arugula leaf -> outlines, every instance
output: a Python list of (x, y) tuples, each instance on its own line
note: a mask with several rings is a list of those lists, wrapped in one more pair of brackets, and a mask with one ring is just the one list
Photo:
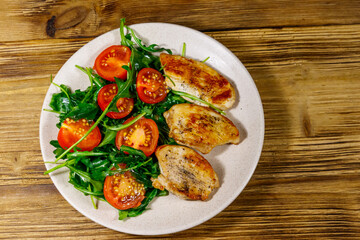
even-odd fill
[(74, 187), (76, 189), (82, 192), (86, 195), (97, 196), (103, 196), (103, 192), (101, 191), (92, 191), (88, 189), (92, 189), (88, 187), (88, 188), (82, 186), (75, 181), (74, 180), (72, 177), (69, 181), (69, 183), (71, 183)]
[(118, 220), (123, 220), (127, 218), (128, 216), (128, 211), (126, 210), (119, 210)]
[(90, 99), (91, 95), (98, 91), (98, 87), (95, 87), (92, 85), (83, 91), (77, 89), (73, 94), (70, 88), (65, 85), (58, 85), (52, 82), (61, 89), (60, 93), (53, 94), (49, 106), (53, 109), (48, 111), (54, 112), (59, 114), (59, 122), (57, 123), (57, 127), (60, 128), (63, 121), (68, 117), (77, 120), (83, 118), (90, 120), (94, 120), (97, 116), (99, 109), (97, 104), (97, 100), (93, 98)]
[(83, 103), (81, 102), (70, 110), (65, 116), (66, 119), (68, 117), (73, 119), (76, 120), (83, 118), (90, 120), (94, 120), (96, 117), (99, 110), (99, 107), (96, 105), (92, 103)]
[(143, 152), (143, 151), (136, 149), (133, 148), (128, 146), (123, 145), (120, 147), (120, 151), (127, 152), (129, 154), (133, 155), (138, 156), (145, 160), (146, 159), (146, 155)]
[(95, 191), (98, 192), (102, 192), (103, 188), (103, 183), (99, 181), (95, 180), (94, 180), (91, 178), (89, 173), (85, 172), (74, 167), (70, 165), (67, 165), (68, 168), (73, 172), (79, 176), (83, 181), (91, 183), (94, 188)]
[(129, 47), (133, 46), (134, 43), (131, 40), (131, 36), (129, 35), (125, 35), (124, 29), (126, 29), (125, 23), (125, 19), (123, 17), (120, 21), (120, 33), (121, 41), (121, 45)]
[(53, 94), (49, 105), (54, 111), (61, 112), (66, 112), (70, 111), (71, 107), (71, 101), (69, 96), (71, 93), (71, 92), (70, 88), (65, 85), (61, 85), (59, 86), (62, 91), (59, 93)]
[(139, 47), (145, 51), (150, 52), (160, 52), (165, 51), (169, 53), (170, 54), (172, 54), (172, 51), (169, 49), (164, 48), (160, 48), (159, 45), (155, 44), (152, 44), (148, 46), (142, 44), (142, 40), (136, 36), (134, 30), (129, 27), (126, 26), (126, 27), (129, 31), (131, 35), (134, 39), (134, 40)]
[(52, 140), (50, 141), (50, 145), (51, 145), (56, 148), (55, 149), (53, 152), (55, 156), (56, 157), (60, 156), (65, 150), (62, 148), (61, 147), (58, 142), (57, 140)]
[(101, 142), (98, 146), (99, 147), (100, 147), (104, 146), (108, 144), (114, 143), (114, 139), (116, 138), (117, 132), (118, 131), (116, 131), (106, 128), (104, 135), (104, 136)]
[(137, 73), (139, 71), (143, 68), (153, 68), (157, 69), (161, 68), (161, 64), (160, 59), (158, 56), (153, 55), (150, 53), (140, 48), (133, 48), (132, 55), (134, 65), (132, 65)]

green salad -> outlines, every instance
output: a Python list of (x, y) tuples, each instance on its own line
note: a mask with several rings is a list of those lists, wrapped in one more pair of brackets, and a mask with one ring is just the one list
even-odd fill
[(69, 182), (79, 191), (90, 197), (96, 209), (98, 200), (106, 201), (119, 211), (119, 220), (140, 215), (146, 210), (148, 205), (155, 197), (168, 195), (167, 191), (154, 188), (151, 179), (155, 179), (161, 172), (154, 152), (157, 146), (177, 143), (168, 135), (169, 129), (163, 116), (164, 112), (170, 109), (173, 105), (187, 102), (183, 97), (200, 100), (186, 93), (172, 90), (166, 86), (164, 73), (158, 56), (154, 55), (155, 52), (165, 52), (172, 54), (170, 49), (161, 48), (156, 43), (146, 46), (130, 27), (125, 25), (125, 20), (121, 19), (120, 28), (121, 42), (117, 45), (110, 46), (102, 51), (96, 59), (93, 68), (82, 66), (74, 66), (89, 77), (89, 87), (84, 90), (79, 90), (72, 91), (69, 86), (52, 83), (59, 88), (59, 92), (52, 95), (49, 109), (43, 109), (57, 114), (59, 119), (57, 126), (59, 130), (57, 140), (53, 140), (49, 143), (55, 148), (54, 153), (56, 166), (46, 171), (45, 175), (65, 166), (69, 169)]

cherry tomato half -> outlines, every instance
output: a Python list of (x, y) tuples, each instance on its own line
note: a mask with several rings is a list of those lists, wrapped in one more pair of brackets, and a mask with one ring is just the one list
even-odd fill
[(128, 47), (120, 45), (114, 45), (107, 48), (99, 54), (95, 61), (94, 68), (99, 75), (103, 78), (110, 81), (115, 81), (114, 77), (116, 77), (125, 80), (127, 77), (127, 71), (121, 66), (127, 66), (130, 61), (131, 51)]
[[(102, 111), (104, 111), (118, 92), (118, 88), (116, 84), (108, 84), (103, 87), (99, 92), (97, 102), (98, 100), (98, 104)], [(116, 106), (118, 110), (118, 112), (108, 112), (106, 115), (111, 118), (116, 119), (120, 119), (125, 117), (133, 110), (134, 106), (134, 100), (131, 98), (121, 98), (116, 102)]]
[[(76, 121), (72, 119), (67, 118), (62, 124), (57, 137), (59, 143), (62, 148), (66, 149), (70, 147), (80, 139), (90, 128), (94, 124), (93, 121), (89, 121), (85, 119), (81, 119)], [(94, 128), (88, 136), (76, 146), (82, 150), (79, 151), (90, 151), (97, 146), (98, 146), (101, 141), (101, 135), (100, 131), (98, 127)]]
[(150, 68), (144, 68), (139, 71), (137, 78), (136, 87), (139, 97), (143, 102), (152, 104), (157, 103), (163, 100), (166, 96), (168, 92), (167, 85), (166, 87), (165, 79), (160, 72), (154, 69)]
[[(112, 206), (118, 209), (123, 210), (134, 208), (140, 206), (142, 201), (145, 197), (145, 190), (144, 185), (140, 183), (132, 176), (131, 172), (127, 171), (125, 173), (112, 175), (113, 176), (107, 176), (105, 179), (103, 191), (106, 199)], [(119, 164), (120, 168), (122, 169), (126, 168), (126, 164)]]
[[(115, 141), (116, 145), (119, 150), (122, 145), (131, 147), (143, 151), (146, 156), (150, 156), (155, 150), (158, 142), (159, 135), (159, 131), (157, 126), (155, 122), (150, 119), (142, 118), (129, 127), (118, 132)], [(135, 117), (131, 117), (123, 123), (125, 124), (131, 121)]]

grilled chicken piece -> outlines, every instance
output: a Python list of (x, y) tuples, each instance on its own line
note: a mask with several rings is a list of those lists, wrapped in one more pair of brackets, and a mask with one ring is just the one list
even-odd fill
[[(171, 55), (163, 53), (160, 56), (160, 60), (165, 72), (167, 86), (174, 90), (186, 92), (212, 104), (217, 107), (223, 110), (231, 108), (235, 101), (235, 92), (233, 86), (222, 76), (216, 71), (204, 63), (176, 55)], [(190, 98), (185, 100), (193, 102)]]
[(162, 190), (166, 189), (170, 192), (183, 199), (200, 200), (206, 200), (214, 188), (219, 188), (219, 181), (217, 175), (208, 161), (198, 153), (190, 148), (184, 146), (174, 145), (164, 145), (159, 147), (158, 147), (155, 153), (160, 165), (161, 173), (156, 179), (152, 179), (154, 187)]
[(215, 146), (222, 145), (229, 143), (238, 144), (240, 141), (240, 135), (238, 130), (234, 124), (227, 118), (209, 108), (193, 104), (186, 103), (182, 104), (178, 104), (171, 107), (168, 111), (163, 114), (170, 129), (169, 133), (169, 137), (173, 138), (177, 143), (191, 147), (205, 154), (210, 152)]

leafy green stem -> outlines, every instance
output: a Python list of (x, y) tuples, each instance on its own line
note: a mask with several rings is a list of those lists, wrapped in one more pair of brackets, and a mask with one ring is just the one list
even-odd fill
[(125, 20), (123, 17), (120, 22), (120, 33), (121, 41), (121, 45), (126, 46), (130, 48), (132, 48), (132, 47), (134, 44), (130, 39), (126, 38), (126, 36), (124, 30), (125, 29), (130, 29), (126, 26), (125, 25)]
[[(94, 199), (93, 195), (90, 195), (91, 201), (95, 210), (96, 208), (97, 210), (97, 206), (94, 200)], [(90, 191), (91, 191), (91, 187), (89, 184), (88, 189)]]
[(85, 151), (81, 152), (77, 151), (75, 152), (69, 153), (67, 157), (70, 158), (84, 157), (97, 156), (101, 156), (108, 155), (111, 153), (105, 152), (97, 152)]
[(185, 92), (178, 91), (172, 90), (173, 93), (180, 96), (189, 98), (196, 101), (200, 102), (206, 105), (223, 115), (226, 115), (226, 113), (212, 104), (205, 101), (197, 97), (192, 95)]
[(100, 88), (104, 86), (104, 84), (100, 82), (97, 78), (93, 76), (92, 71), (94, 71), (90, 68), (84, 68), (78, 65), (75, 65), (75, 67), (79, 69), (85, 73), (86, 74), (87, 74), (92, 84), (93, 81), (97, 86), (98, 87)]
[(71, 100), (69, 95), (67, 91), (61, 86), (53, 82), (52, 74), (50, 78), (51, 83), (60, 89), (66, 96), (69, 100), (70, 105), (71, 104)]
[(175, 82), (171, 79), (168, 75), (164, 74), (164, 77), (169, 79), (174, 86), (176, 86)]
[(57, 111), (49, 109), (42, 109), (45, 111), (54, 113), (61, 114), (61, 112), (59, 111)]
[(204, 63), (211, 57), (208, 57), (202, 61), (200, 62)]
[(142, 163), (135, 166), (123, 169), (112, 170), (111, 172), (112, 174), (119, 173), (123, 173), (127, 171), (133, 170), (142, 166), (146, 164), (151, 161), (152, 161), (152, 158), (149, 158), (147, 161), (143, 162)]
[(71, 160), (69, 160), (52, 168), (44, 172), (44, 175), (48, 174), (52, 172), (65, 166), (73, 165), (75, 163), (75, 159)]
[(94, 79), (93, 77), (89, 77), (90, 81), (90, 88), (83, 99), (82, 99), (81, 103), (86, 102), (86, 101), (91, 95), (92, 91), (94, 87)]
[(182, 52), (181, 56), (184, 57), (185, 57), (186, 51), (186, 44), (184, 41), (183, 45)]
[[(96, 197), (103, 196), (103, 192), (95, 192), (87, 189), (73, 182), (69, 181), (74, 187), (74, 188), (83, 193), (87, 195), (93, 196)], [(98, 209), (95, 207), (94, 205), (95, 209)]]
[(162, 65), (160, 69), (159, 70), (160, 72), (164, 69), (167, 64), (167, 63), (163, 65)]
[(136, 122), (145, 115), (146, 115), (146, 112), (142, 112), (142, 113), (138, 115), (132, 120), (128, 123), (126, 124), (122, 124), (118, 126), (104, 126), (108, 129), (114, 131), (119, 131), (126, 128), (130, 126)]

